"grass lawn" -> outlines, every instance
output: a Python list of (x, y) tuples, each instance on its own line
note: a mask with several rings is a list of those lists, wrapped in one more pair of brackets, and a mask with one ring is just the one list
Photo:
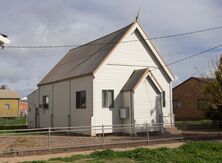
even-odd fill
[(191, 124), (198, 125), (211, 125), (212, 124), (212, 120), (209, 120), (205, 119), (207, 120), (203, 120), (189, 121), (175, 121), (175, 124), (176, 126), (179, 125)]
[(0, 126), (19, 126), (26, 125), (26, 118), (24, 117), (18, 117), (14, 118), (10, 118), (4, 119), (6, 118), (0, 118)]
[(147, 162), (151, 163), (162, 162), (164, 163), (169, 162), (178, 162), (197, 163), (195, 162), (202, 163), (217, 163), (222, 162), (222, 143), (210, 142), (204, 142), (198, 141), (200, 142), (190, 142), (178, 148), (173, 149), (163, 148), (155, 149), (139, 148), (134, 150), (126, 151), (116, 151), (110, 150), (98, 151), (88, 155), (74, 155), (70, 157), (58, 158), (53, 158), (46, 161), (32, 161), (32, 163), (46, 163), (67, 162), (74, 162), (79, 163), (83, 162), (98, 163), (109, 162), (107, 163), (133, 162)]

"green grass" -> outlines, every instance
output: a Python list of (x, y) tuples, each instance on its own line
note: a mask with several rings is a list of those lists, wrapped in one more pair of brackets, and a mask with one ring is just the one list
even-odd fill
[(194, 163), (198, 162), (199, 163), (217, 163), (222, 162), (222, 144), (214, 142), (204, 142), (198, 141), (200, 142), (190, 142), (178, 148), (173, 149), (163, 148), (156, 149), (140, 148), (134, 150), (126, 151), (116, 151), (110, 150), (98, 151), (88, 155), (74, 155), (70, 157), (58, 158), (53, 158), (46, 161), (35, 161), (31, 163), (40, 163), (63, 162), (89, 162), (93, 163), (112, 162), (147, 162), (152, 163), (161, 162), (168, 163), (175, 162)]
[(212, 120), (198, 120), (194, 121), (175, 121), (175, 125), (191, 124), (198, 125), (211, 125), (212, 124)]
[(0, 118), (0, 126), (19, 126), (26, 125), (26, 118), (24, 117), (18, 117), (14, 118), (10, 118), (4, 119), (6, 118)]

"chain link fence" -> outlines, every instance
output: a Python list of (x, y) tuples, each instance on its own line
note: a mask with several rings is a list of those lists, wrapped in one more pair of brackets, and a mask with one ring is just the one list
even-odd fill
[(9, 154), (18, 154), (23, 152), (40, 151), (49, 151), (64, 150), (82, 148), (86, 148), (88, 149), (94, 147), (100, 148), (105, 147), (113, 147), (121, 145), (127, 146), (136, 145), (145, 145), (163, 142), (176, 141), (192, 140), (221, 139), (222, 121), (218, 121), (207, 125), (190, 123), (189, 124), (185, 123), (178, 124), (176, 127), (166, 127), (172, 124), (163, 124), (159, 123), (151, 124), (138, 124), (112, 125), (90, 126), (68, 127), (61, 127), (28, 129), (0, 130), (0, 155)]

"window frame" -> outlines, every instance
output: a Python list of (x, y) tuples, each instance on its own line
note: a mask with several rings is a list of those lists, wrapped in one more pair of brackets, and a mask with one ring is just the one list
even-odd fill
[(49, 104), (49, 96), (47, 95), (43, 95), (42, 98), (42, 104)]
[[(102, 90), (102, 108), (108, 108), (113, 109), (114, 107), (114, 90), (112, 89), (106, 89)], [(108, 92), (111, 92), (111, 99), (112, 97), (111, 102), (112, 100), (111, 104), (108, 104), (108, 100), (107, 102), (108, 98), (107, 99), (108, 95), (107, 97)], [(104, 96), (105, 94), (105, 98)]]
[[(79, 90), (81, 91), (76, 91), (76, 105), (76, 109), (86, 109), (86, 97), (87, 95), (86, 94), (86, 90)], [(85, 95), (84, 94), (85, 99), (83, 101), (85, 104), (84, 106), (81, 105), (84, 105), (80, 102), (83, 102), (81, 101), (82, 97), (81, 98), (81, 93), (84, 93)], [(79, 94), (79, 96), (78, 98), (77, 94)], [(77, 102), (78, 100), (79, 102), (78, 104)]]
[(49, 109), (49, 95), (43, 95), (42, 98), (42, 107), (45, 109)]
[[(4, 104), (4, 110), (10, 110), (10, 104)], [(6, 107), (7, 105), (7, 109)]]

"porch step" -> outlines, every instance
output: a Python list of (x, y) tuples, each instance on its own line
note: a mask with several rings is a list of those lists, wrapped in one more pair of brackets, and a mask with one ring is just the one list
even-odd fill
[(164, 131), (165, 131), (166, 134), (182, 134), (182, 130), (180, 130), (176, 127), (166, 127)]

